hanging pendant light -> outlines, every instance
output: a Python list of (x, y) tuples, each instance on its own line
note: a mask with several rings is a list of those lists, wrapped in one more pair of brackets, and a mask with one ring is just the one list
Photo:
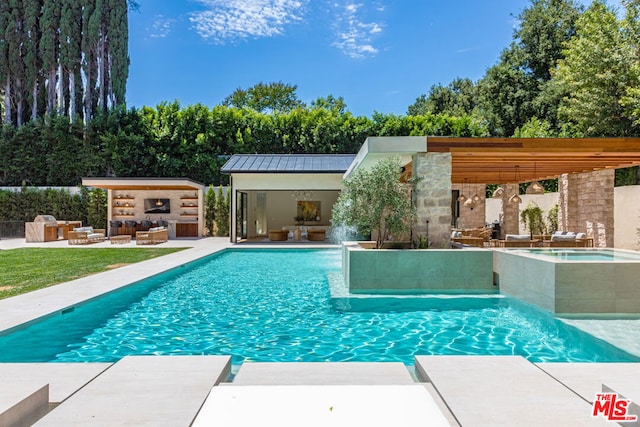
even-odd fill
[(514, 176), (514, 180), (515, 180), (517, 185), (516, 189), (516, 193), (509, 198), (509, 203), (518, 204), (522, 203), (522, 199), (519, 195), (519, 182), (520, 184), (519, 175), (519, 166), (516, 165), (515, 168)]
[(466, 197), (464, 194), (464, 183), (466, 182), (467, 178), (465, 178), (463, 183), (462, 186), (461, 193), (457, 199), (459, 203), (460, 202), (462, 203), (464, 202), (468, 199)]
[(537, 173), (536, 164), (534, 161), (534, 181), (527, 187), (526, 192), (528, 194), (544, 194), (545, 190), (543, 186), (537, 181)]
[(468, 208), (472, 210), (476, 205), (476, 204), (473, 200), (473, 198), (469, 198), (471, 199), (467, 199), (464, 204), (464, 207)]
[(515, 194), (511, 196), (508, 201), (510, 202), (508, 203), (518, 204), (522, 203), (522, 199), (521, 198), (518, 194)]
[[(475, 204), (479, 203), (481, 201), (481, 197), (479, 196), (477, 192), (472, 196), (471, 200), (475, 203), (473, 204)], [(477, 186), (477, 178), (475, 182), (476, 188)]]

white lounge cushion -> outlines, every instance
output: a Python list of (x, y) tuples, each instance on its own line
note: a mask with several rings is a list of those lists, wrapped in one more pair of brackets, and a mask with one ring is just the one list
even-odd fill
[(586, 238), (586, 233), (584, 233), (580, 232), (582, 233), (577, 233), (576, 236), (577, 239), (581, 239)]
[(89, 233), (87, 236), (88, 239), (103, 238), (104, 236), (104, 234), (100, 233)]
[(555, 235), (551, 236), (551, 242), (560, 241), (575, 241), (576, 237), (576, 235)]
[(505, 240), (510, 241), (515, 241), (530, 240), (530, 235), (524, 234), (517, 234), (519, 235), (513, 234), (508, 234), (505, 236)]
[(567, 232), (559, 231), (555, 231), (552, 235), (556, 236), (558, 235), (562, 235), (566, 233)]
[(89, 226), (84, 226), (86, 227), (80, 227), (74, 228), (74, 230), (72, 231), (79, 232), (86, 232), (90, 234), (93, 233), (93, 227)]

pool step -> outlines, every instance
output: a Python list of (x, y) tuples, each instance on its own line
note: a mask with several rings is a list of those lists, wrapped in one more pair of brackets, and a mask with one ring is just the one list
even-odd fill
[(245, 362), (240, 368), (231, 385), (382, 385), (413, 385), (415, 382), (404, 364), (397, 362), (291, 362), (285, 363), (257, 362), (253, 363)]
[(8, 384), (3, 382), (0, 388), (0, 426), (10, 426), (15, 427), (30, 426), (47, 413), (49, 409), (49, 384), (19, 383), (10, 383)]
[(52, 411), (38, 422), (36, 426), (112, 426), (120, 425), (153, 426), (165, 425), (169, 426), (190, 425), (213, 386), (228, 378), (230, 371), (230, 356), (127, 356), (116, 363)]
[(65, 400), (112, 365), (111, 363), (0, 363), (0, 383), (4, 388), (11, 387), (15, 384), (31, 384), (35, 386), (43, 384), (49, 384), (48, 403), (54, 406)]
[(273, 426), (284, 427), (317, 426), (347, 427), (356, 426), (415, 426), (450, 427), (449, 423), (425, 387), (415, 383), (411, 385), (249, 385), (229, 387), (214, 387), (194, 422), (192, 427), (225, 426)]
[(430, 381), (462, 426), (552, 426), (588, 426), (592, 425), (611, 426), (610, 422), (592, 416), (592, 405), (587, 401), (532, 363), (519, 356), (416, 356), (415, 367), (418, 377), (424, 381)]

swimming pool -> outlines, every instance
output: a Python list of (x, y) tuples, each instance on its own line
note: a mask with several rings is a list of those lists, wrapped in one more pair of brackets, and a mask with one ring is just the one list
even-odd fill
[(540, 257), (557, 262), (573, 262), (588, 261), (611, 262), (640, 262), (640, 254), (629, 251), (625, 251), (612, 249), (594, 248), (560, 248), (556, 249), (544, 248), (530, 248), (526, 249), (512, 249), (511, 252), (518, 252)]
[(550, 315), (514, 300), (493, 295), (482, 296), (330, 298), (328, 277), (340, 275), (341, 256), (338, 250), (243, 250), (226, 251), (71, 309), (0, 338), (0, 362), (94, 362), (115, 361), (129, 354), (230, 354), (234, 364), (250, 361), (399, 361), (412, 365), (414, 355), (443, 354), (466, 354), (521, 355), (532, 361), (637, 361), (633, 356), (557, 320)]

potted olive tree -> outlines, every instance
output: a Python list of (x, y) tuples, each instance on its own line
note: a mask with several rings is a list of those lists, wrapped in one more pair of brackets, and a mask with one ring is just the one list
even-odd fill
[(344, 188), (333, 207), (332, 218), (332, 227), (342, 226), (356, 227), (362, 234), (369, 234), (373, 231), (377, 232), (376, 246), (379, 250), (390, 235), (396, 235), (407, 232), (415, 216), (415, 210), (411, 203), (407, 185), (401, 182), (401, 166), (399, 158), (390, 158), (381, 161), (368, 170), (359, 169), (350, 177), (344, 181)]
[(543, 210), (535, 203), (531, 202), (525, 209), (521, 211), (520, 215), (521, 219), (530, 232), (531, 240), (534, 234), (545, 234), (546, 225), (543, 219)]

